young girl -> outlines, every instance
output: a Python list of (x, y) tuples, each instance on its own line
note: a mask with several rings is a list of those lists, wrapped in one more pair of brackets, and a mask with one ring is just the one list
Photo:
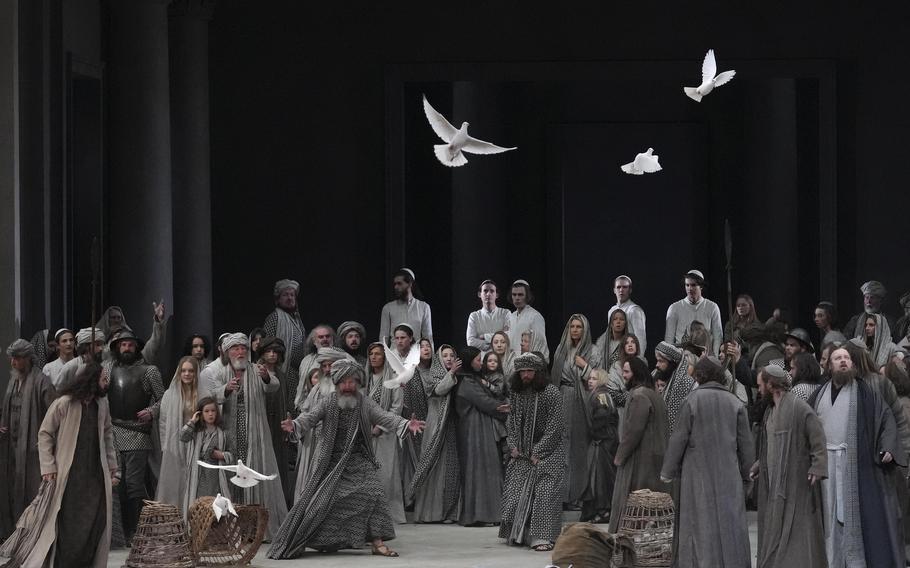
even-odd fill
[(218, 404), (213, 397), (203, 397), (197, 405), (197, 410), (193, 416), (183, 427), (180, 434), (180, 440), (187, 445), (187, 480), (185, 485), (183, 503), (183, 512), (185, 517), (190, 506), (196, 498), (204, 496), (214, 496), (219, 493), (230, 499), (231, 491), (224, 470), (206, 468), (196, 463), (197, 459), (213, 465), (228, 465), (233, 463), (234, 459), (232, 454), (233, 444), (221, 427), (221, 416)]
[(484, 384), (495, 395), (499, 396), (504, 394), (505, 379), (501, 367), (500, 356), (496, 353), (490, 350), (484, 357), (483, 362), (483, 366), (481, 374), (483, 378)]

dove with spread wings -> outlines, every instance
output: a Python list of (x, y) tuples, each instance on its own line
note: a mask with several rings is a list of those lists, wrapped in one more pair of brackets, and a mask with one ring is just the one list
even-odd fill
[(468, 161), (464, 155), (465, 152), (475, 154), (496, 154), (516, 149), (516, 147), (506, 148), (468, 136), (468, 122), (463, 122), (459, 130), (451, 124), (438, 112), (433, 108), (424, 95), (423, 102), (425, 114), (433, 130), (446, 144), (434, 145), (434, 151), (436, 156), (442, 164), (451, 167), (463, 166)]
[(220, 469), (233, 472), (236, 474), (229, 480), (237, 486), (244, 488), (252, 487), (256, 485), (261, 481), (273, 480), (277, 478), (277, 474), (268, 475), (264, 475), (257, 472), (244, 465), (242, 460), (238, 460), (237, 465), (213, 465), (200, 460), (196, 462), (201, 466), (212, 469)]
[(628, 163), (621, 166), (622, 171), (628, 174), (637, 175), (641, 175), (645, 173), (654, 173), (662, 169), (659, 163), (659, 156), (652, 153), (654, 148), (648, 148), (645, 152), (637, 154), (633, 162)]
[(717, 66), (713, 49), (709, 49), (704, 59), (702, 67), (702, 82), (699, 87), (695, 88), (691, 87), (684, 87), (685, 94), (697, 102), (701, 102), (702, 98), (712, 92), (714, 88), (721, 86), (732, 80), (736, 73), (735, 69), (717, 74)]
[(413, 345), (407, 356), (403, 361), (397, 353), (389, 348), (383, 340), (383, 346), (385, 350), (385, 358), (395, 375), (395, 378), (383, 382), (384, 387), (392, 389), (405, 385), (413, 376), (420, 359), (420, 349)]

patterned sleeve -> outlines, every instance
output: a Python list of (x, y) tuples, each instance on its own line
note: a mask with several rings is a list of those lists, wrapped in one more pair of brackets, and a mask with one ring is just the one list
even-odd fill
[(267, 336), (272, 337), (276, 337), (277, 333), (277, 313), (273, 310), (266, 318), (263, 324), (263, 328)]
[(562, 441), (562, 437), (565, 426), (565, 422), (562, 397), (559, 391), (553, 385), (548, 385), (542, 394), (542, 401), (546, 406), (546, 413), (547, 421), (543, 436), (538, 442), (534, 444), (534, 449), (532, 453), (541, 459), (545, 459), (558, 449), (559, 445)]
[(143, 376), (143, 386), (146, 391), (154, 402), (148, 408), (153, 414), (158, 415), (160, 406), (165, 390), (162, 381), (161, 373), (156, 366), (149, 366), (146, 372)]

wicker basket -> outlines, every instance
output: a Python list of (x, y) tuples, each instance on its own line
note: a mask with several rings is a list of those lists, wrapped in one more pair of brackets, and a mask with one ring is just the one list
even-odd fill
[(200, 497), (191, 506), (188, 513), (192, 550), (197, 566), (241, 566), (249, 564), (255, 556), (262, 543), (269, 520), (268, 511), (260, 505), (236, 505), (237, 517), (229, 514), (222, 516), (221, 521), (216, 521), (212, 507), (213, 497)]
[(145, 501), (136, 532), (132, 541), (132, 548), (125, 564), (127, 568), (194, 568), (194, 563), (184, 519), (175, 506), (152, 501)]
[(629, 494), (620, 524), (618, 533), (629, 536), (633, 540), (636, 553), (635, 567), (668, 567), (672, 565), (672, 555), (674, 520), (674, 504), (669, 494), (642, 489)]

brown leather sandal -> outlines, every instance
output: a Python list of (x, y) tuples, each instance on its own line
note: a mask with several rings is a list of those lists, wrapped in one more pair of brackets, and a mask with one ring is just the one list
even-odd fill
[(372, 545), (372, 555), (378, 555), (388, 557), (399, 557), (399, 554), (393, 550), (391, 550), (387, 545), (383, 544), (379, 546)]

